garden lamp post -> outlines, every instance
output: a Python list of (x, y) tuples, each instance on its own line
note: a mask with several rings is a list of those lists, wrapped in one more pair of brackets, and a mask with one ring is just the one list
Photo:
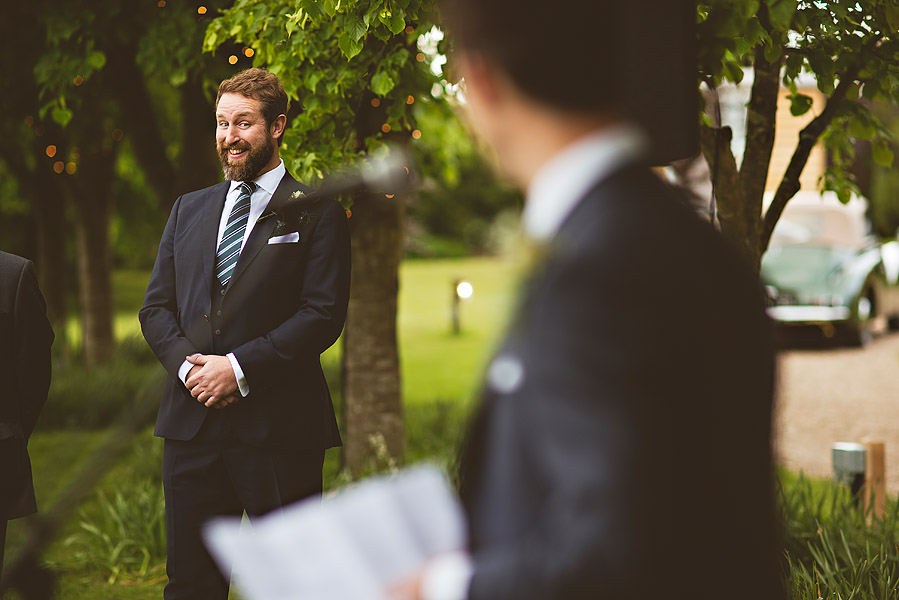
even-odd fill
[(458, 279), (452, 283), (452, 293), (451, 324), (453, 334), (457, 335), (461, 332), (460, 319), (460, 306), (462, 300), (466, 300), (472, 296), (473, 292), (473, 287), (470, 282)]

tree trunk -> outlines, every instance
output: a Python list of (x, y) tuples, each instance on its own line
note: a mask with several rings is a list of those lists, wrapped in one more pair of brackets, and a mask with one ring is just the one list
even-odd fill
[(72, 278), (67, 265), (65, 248), (66, 244), (65, 202), (62, 192), (51, 178), (61, 176), (52, 173), (48, 173), (35, 176), (34, 210), (37, 233), (37, 260), (41, 291), (47, 303), (47, 314), (55, 333), (55, 347), (62, 350), (63, 356), (68, 357), (69, 346), (66, 333), (67, 307), (67, 298)]
[[(79, 293), (82, 311), (84, 354), (87, 365), (96, 365), (104, 362), (112, 356), (115, 346), (113, 327), (113, 309), (111, 282), (111, 257), (108, 232), (110, 217), (109, 199), (103, 195), (90, 199), (81, 199), (74, 213), (79, 281)], [(85, 210), (87, 204), (90, 210)]]
[(345, 438), (344, 461), (355, 476), (389, 459), (401, 460), (404, 452), (405, 438), (396, 327), (398, 279), (398, 269), (403, 249), (403, 229), (404, 203), (397, 198), (387, 199), (382, 196), (369, 195), (359, 198), (353, 206), (353, 216), (350, 222), (352, 235), (352, 276), (348, 315), (344, 336), (344, 374), (343, 407)]
[(81, 160), (74, 175), (63, 175), (70, 191), (70, 197), (74, 202), (73, 216), (75, 229), (79, 283), (79, 294), (82, 313), (84, 355), (87, 365), (96, 365), (104, 362), (111, 357), (115, 348), (115, 340), (113, 327), (112, 266), (109, 232), (112, 205), (111, 194), (117, 145), (103, 135), (100, 123), (88, 123), (86, 129), (89, 141), (81, 155)]
[[(176, 195), (203, 188), (213, 185), (223, 179), (221, 167), (215, 151), (215, 130), (214, 107), (204, 94), (202, 76), (198, 73), (193, 73), (179, 90), (182, 121), (181, 147), (174, 186)], [(176, 198), (171, 198), (163, 208), (170, 209)]]

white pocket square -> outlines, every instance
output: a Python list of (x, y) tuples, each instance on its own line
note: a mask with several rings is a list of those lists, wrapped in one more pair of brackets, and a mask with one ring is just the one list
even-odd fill
[(299, 242), (300, 237), (298, 232), (293, 232), (288, 234), (280, 236), (272, 237), (268, 239), (268, 244), (272, 244), (293, 243)]

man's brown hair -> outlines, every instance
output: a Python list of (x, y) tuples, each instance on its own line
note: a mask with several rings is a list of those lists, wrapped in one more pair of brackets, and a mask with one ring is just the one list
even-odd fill
[(547, 17), (547, 4), (542, 0), (440, 0), (440, 8), (454, 48), (466, 52), (473, 52), (507, 75), (520, 90), (532, 98), (560, 109), (591, 113), (595, 111), (618, 108), (621, 88), (620, 55), (628, 51), (628, 45), (640, 41), (623, 39), (622, 28), (623, 2), (608, 0), (570, 0), (551, 18)]
[(226, 93), (239, 94), (257, 100), (260, 104), (262, 113), (269, 127), (280, 114), (286, 114), (288, 107), (288, 97), (278, 77), (265, 69), (257, 68), (251, 68), (240, 72), (221, 82), (215, 103), (217, 108), (221, 96)]

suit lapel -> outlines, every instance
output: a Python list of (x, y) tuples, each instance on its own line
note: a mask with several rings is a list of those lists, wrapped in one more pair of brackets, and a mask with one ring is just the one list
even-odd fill
[[(241, 275), (265, 245), (276, 225), (276, 219), (271, 218), (255, 224), (240, 254), (229, 284), (229, 288)], [(263, 213), (279, 208), (299, 186), (290, 174), (285, 173)]]
[(209, 190), (204, 206), (204, 215), (217, 215), (219, 218), (202, 218), (201, 232), (199, 240), (204, 270), (205, 281), (207, 288), (211, 286), (214, 271), (220, 219), (230, 185), (227, 181)]

